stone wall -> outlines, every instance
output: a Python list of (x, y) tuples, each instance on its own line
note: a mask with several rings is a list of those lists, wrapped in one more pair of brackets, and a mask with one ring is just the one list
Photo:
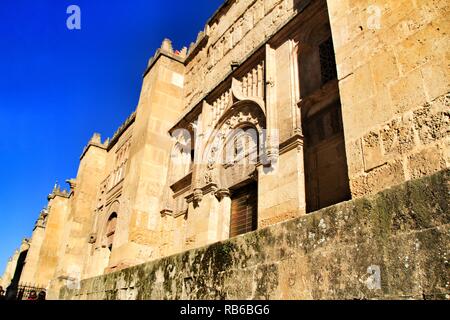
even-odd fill
[[(185, 106), (190, 108), (200, 101), (204, 95), (221, 81), (230, 70), (230, 66), (232, 62), (242, 63), (252, 51), (261, 45), (291, 18), (295, 15), (299, 8), (306, 6), (311, 0), (245, 0), (237, 1), (233, 0), (227, 2), (208, 23), (204, 32), (200, 34), (195, 50), (191, 46), (186, 70), (185, 97)], [(206, 44), (202, 45), (202, 38), (206, 39)]]
[(335, 51), (341, 98), (348, 164), (352, 195), (356, 197), (376, 192), (400, 182), (424, 176), (449, 167), (450, 159), (448, 152), (450, 120), (449, 105), (450, 79), (448, 70), (449, 14), (450, 6), (448, 1), (430, 0), (379, 0), (375, 1), (355, 0), (327, 0)]
[[(29, 249), (26, 257), (25, 264), (20, 277), (20, 283), (32, 284), (40, 287), (44, 287), (37, 281), (36, 272), (37, 267), (38, 269), (41, 248), (45, 238), (46, 230), (45, 224), (41, 223), (36, 223), (35, 227), (33, 231)], [(11, 283), (9, 283), (5, 286), (7, 286)], [(16, 266), (13, 267), (16, 268)]]
[(17, 262), (19, 255), (19, 251), (15, 250), (14, 254), (10, 257), (8, 261), (1, 279), (0, 285), (0, 287), (1, 285), (6, 292), (6, 289), (9, 285), (14, 274), (17, 263)]
[[(50, 197), (48, 208), (48, 215), (45, 228), (45, 235), (39, 251), (39, 260), (34, 270), (35, 272), (33, 278), (36, 284), (42, 285), (44, 288), (48, 286), (55, 274), (59, 261), (60, 256), (58, 254), (61, 247), (65, 245), (64, 241), (64, 232), (70, 210), (70, 204), (68, 196), (57, 194)], [(33, 235), (33, 242), (34, 240), (34, 233)]]
[(116, 232), (108, 270), (115, 270), (147, 261), (166, 254), (163, 242), (170, 232), (165, 232), (164, 225), (160, 223), (163, 196), (172, 145), (171, 137), (168, 133), (171, 126), (181, 116), (184, 73), (184, 65), (174, 58), (169, 49), (169, 42), (165, 41), (161, 51), (166, 52), (158, 56), (144, 78), (130, 145), (129, 158), (126, 169), (127, 175), (123, 182), (122, 194), (118, 216)]
[(61, 289), (60, 299), (345, 299), (448, 298), (450, 294), (448, 265), (449, 245), (449, 169), (430, 176), (411, 181), (376, 194), (333, 206), (317, 212), (222, 242), (137, 266), (107, 275), (82, 281), (80, 290)]

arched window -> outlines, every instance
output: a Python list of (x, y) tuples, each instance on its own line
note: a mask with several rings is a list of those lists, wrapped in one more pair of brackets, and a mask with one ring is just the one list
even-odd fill
[(223, 155), (223, 160), (225, 164), (229, 164), (241, 162), (244, 162), (248, 164), (255, 164), (258, 160), (258, 132), (255, 128), (251, 127), (243, 127), (235, 130), (233, 136), (225, 147)]
[(110, 251), (112, 251), (113, 242), (116, 228), (117, 218), (117, 213), (113, 212), (110, 216), (107, 223), (106, 234), (107, 242), (107, 246)]
[[(249, 232), (253, 231), (257, 229), (257, 205), (258, 201), (257, 188), (257, 182), (254, 181), (248, 182), (231, 187), (231, 200), (230, 237), (232, 237)], [(232, 137), (229, 141), (229, 146), (226, 145), (225, 152), (232, 153), (224, 156), (231, 161), (225, 162), (231, 165), (235, 165), (238, 171), (249, 173), (254, 170), (254, 166), (258, 162), (259, 140), (258, 131), (253, 126), (246, 126), (236, 129)]]

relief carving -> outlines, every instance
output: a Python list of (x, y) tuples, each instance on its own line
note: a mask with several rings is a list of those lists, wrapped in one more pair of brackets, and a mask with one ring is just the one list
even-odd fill
[[(253, 31), (266, 19), (270, 20), (270, 30), (275, 30), (282, 22), (288, 14), (293, 11), (292, 0), (287, 1), (279, 0), (258, 0), (241, 12), (233, 14), (238, 17), (234, 22), (227, 19), (221, 19), (207, 26), (205, 30), (212, 42), (207, 44), (207, 46), (193, 58), (189, 65), (196, 65), (194, 72), (189, 72), (192, 76), (186, 80), (187, 86), (187, 104), (190, 105), (195, 102), (194, 100), (210, 89), (212, 85), (219, 81), (228, 69), (229, 63), (224, 60), (226, 56), (230, 63), (235, 58), (240, 59), (256, 47), (259, 42), (259, 34)], [(224, 30), (218, 35), (219, 30)]]
[(233, 96), (239, 101), (248, 99), (253, 100), (262, 106), (264, 103), (265, 82), (264, 79), (264, 61), (263, 61), (249, 71), (246, 75), (239, 79), (233, 78), (232, 84), (232, 88)]
[[(257, 141), (264, 141), (263, 130), (265, 123), (264, 114), (258, 105), (250, 102), (243, 102), (248, 104), (240, 108), (232, 114), (214, 131), (210, 138), (209, 148), (206, 149), (206, 163), (205, 170), (203, 175), (205, 184), (215, 183), (221, 188), (225, 182), (234, 177), (237, 177), (243, 174), (232, 174), (232, 172), (225, 173), (223, 165), (228, 167), (238, 163), (246, 168), (236, 167), (235, 170), (245, 172), (254, 167), (257, 161), (257, 155), (264, 153), (259, 149)], [(246, 154), (241, 154), (237, 157), (234, 155), (235, 150), (229, 148), (230, 141), (241, 131), (240, 127), (254, 128), (254, 142), (251, 149), (246, 151)], [(253, 159), (254, 163), (247, 163), (252, 152), (256, 155)], [(225, 174), (230, 175), (229, 179), (222, 177)], [(231, 157), (228, 153), (234, 154)], [(260, 148), (264, 145), (260, 143)], [(232, 162), (228, 161), (232, 158)]]
[(264, 69), (264, 63), (263, 61), (253, 68), (244, 76), (239, 79), (235, 78), (232, 78), (231, 88), (227, 90), (218, 98), (212, 103), (210, 108), (212, 123), (213, 127), (222, 117), (226, 111), (230, 109), (232, 105), (240, 101), (249, 100), (256, 102), (264, 111), (264, 96), (265, 92)]

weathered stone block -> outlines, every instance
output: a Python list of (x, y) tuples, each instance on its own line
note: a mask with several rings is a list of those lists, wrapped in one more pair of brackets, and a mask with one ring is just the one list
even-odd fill
[(450, 106), (450, 97), (447, 95), (435, 100), (431, 105), (427, 104), (425, 106), (414, 111), (414, 129), (418, 134), (420, 141), (425, 145), (449, 136), (450, 132), (450, 113), (448, 110)]
[(351, 189), (353, 196), (358, 197), (365, 195), (372, 194), (377, 192), (381, 190), (382, 188), (396, 185), (400, 181), (405, 180), (405, 175), (402, 161), (398, 160), (394, 160), (396, 161), (386, 163), (386, 164), (358, 177), (353, 178), (351, 181)]
[(382, 154), (381, 141), (379, 134), (374, 132), (371, 132), (363, 138), (363, 143), (362, 145), (363, 149), (364, 167), (366, 172), (367, 172), (386, 163), (386, 160)]
[(408, 168), (410, 176), (413, 179), (432, 174), (445, 168), (446, 166), (445, 160), (442, 151), (441, 147), (436, 145), (425, 149), (419, 152), (411, 154), (408, 158)]
[(450, 92), (450, 74), (448, 66), (443, 63), (428, 63), (421, 68), (421, 73), (423, 78), (426, 91), (428, 97), (428, 101), (432, 101), (437, 98), (441, 96)]
[(445, 53), (445, 39), (439, 27), (429, 23), (427, 27), (411, 36), (407, 38), (395, 48), (398, 61), (402, 74), (406, 75), (411, 71), (424, 64), (431, 61), (441, 61), (444, 53)]
[(424, 91), (422, 75), (419, 69), (415, 69), (401, 78), (395, 82), (390, 86), (390, 94), (392, 99), (393, 105), (393, 111), (399, 114), (401, 114), (406, 111), (416, 108), (422, 105), (426, 102), (427, 98)]
[(389, 155), (400, 155), (405, 153), (411, 150), (414, 146), (414, 135), (412, 121), (411, 117), (406, 116), (401, 119), (397, 118), (393, 120), (389, 123), (385, 125), (381, 131), (381, 138), (385, 153)]

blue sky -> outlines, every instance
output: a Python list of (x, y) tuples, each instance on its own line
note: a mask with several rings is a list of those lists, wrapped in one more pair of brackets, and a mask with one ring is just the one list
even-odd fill
[[(82, 150), (94, 131), (101, 133), (103, 138), (112, 136), (116, 129), (136, 107), (141, 89), (142, 75), (148, 61), (165, 37), (171, 38), (175, 48), (180, 49), (196, 39), (198, 33), (223, 0), (168, 1), (148, 0), (1, 0), (0, 9), (0, 182), (0, 276), (8, 259), (20, 244), (22, 238), (31, 236), (32, 229), (39, 212), (46, 204), (46, 197), (57, 180), (63, 183), (66, 179), (75, 177)], [(81, 8), (81, 30), (67, 30), (67, 6), (75, 4)]]

